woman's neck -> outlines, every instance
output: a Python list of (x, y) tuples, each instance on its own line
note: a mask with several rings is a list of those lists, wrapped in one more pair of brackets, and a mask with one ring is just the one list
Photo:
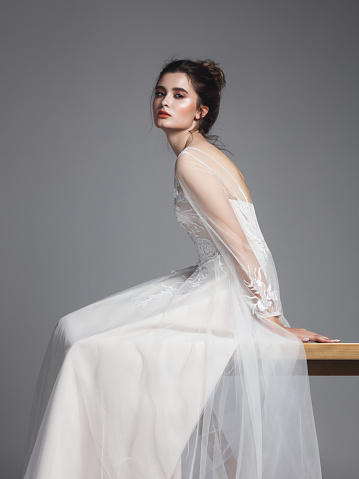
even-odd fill
[(208, 143), (208, 141), (197, 131), (192, 134), (187, 131), (172, 131), (174, 130), (166, 132), (166, 134), (169, 144), (177, 157), (181, 151), (188, 146), (197, 144), (197, 146), (202, 143)]

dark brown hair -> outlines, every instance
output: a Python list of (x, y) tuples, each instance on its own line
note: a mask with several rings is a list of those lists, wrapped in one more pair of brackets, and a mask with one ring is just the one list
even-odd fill
[[(219, 140), (218, 135), (211, 135), (209, 132), (217, 119), (219, 114), (221, 95), (221, 90), (225, 87), (226, 82), (224, 73), (217, 63), (209, 59), (203, 60), (178, 59), (173, 58), (165, 64), (157, 79), (155, 85), (157, 85), (162, 76), (167, 73), (185, 73), (188, 77), (191, 84), (197, 95), (197, 109), (202, 105), (209, 108), (207, 114), (199, 120), (197, 126), (192, 132), (198, 130), (206, 139), (219, 148), (227, 151), (223, 144), (218, 144)], [(155, 87), (152, 93), (152, 98), (155, 92)]]

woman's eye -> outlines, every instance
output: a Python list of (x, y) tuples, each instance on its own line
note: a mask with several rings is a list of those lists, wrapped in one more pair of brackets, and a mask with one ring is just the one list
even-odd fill
[[(162, 91), (159, 91), (155, 92), (155, 97), (160, 97), (166, 94)], [(180, 94), (181, 93), (178, 93), (174, 94), (174, 97), (177, 98), (184, 98), (184, 95)]]

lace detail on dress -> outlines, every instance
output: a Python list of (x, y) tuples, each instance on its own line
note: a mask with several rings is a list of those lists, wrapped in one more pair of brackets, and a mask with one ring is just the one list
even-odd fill
[(201, 262), (213, 257), (219, 253), (216, 248), (210, 240), (206, 238), (197, 238), (196, 240), (196, 244), (198, 249), (199, 257)]
[(193, 209), (186, 199), (184, 193), (175, 178), (175, 186), (173, 192), (175, 203), (175, 212), (176, 218), (179, 224), (184, 227), (188, 234), (195, 244), (196, 246), (199, 257), (199, 265), (220, 254), (216, 247), (208, 236), (207, 230), (199, 220), (198, 214)]
[[(278, 311), (273, 311), (275, 303), (280, 299), (276, 291), (272, 290), (272, 286), (270, 283), (266, 289), (262, 281), (261, 281), (259, 272), (258, 272), (256, 281), (259, 286), (265, 290), (265, 296), (263, 299), (259, 298), (255, 295), (250, 298), (254, 301), (250, 305), (253, 314), (258, 310), (262, 313), (266, 311), (272, 311), (267, 315), (272, 316), (276, 316), (282, 314)], [(258, 292), (258, 288), (252, 279), (250, 283), (244, 280), (250, 290), (254, 292)], [(267, 304), (263, 301), (265, 300)]]
[(148, 296), (144, 299), (138, 299), (134, 301), (135, 305), (144, 307), (157, 302), (161, 299), (167, 296), (167, 297), (173, 295), (176, 289), (171, 286), (166, 286), (168, 285), (163, 284), (164, 289), (159, 291), (159, 293), (152, 294)]
[(182, 283), (181, 281), (177, 286), (177, 287), (172, 286), (161, 283), (161, 286), (163, 286), (163, 289), (161, 289), (157, 292), (149, 295), (144, 298), (139, 298), (133, 301), (133, 305), (134, 304), (141, 307), (145, 307), (158, 302), (166, 298), (173, 296), (178, 289), (178, 288)]
[(197, 268), (196, 269), (191, 276), (187, 279), (186, 284), (184, 289), (188, 292), (188, 289), (192, 289), (197, 288), (207, 279), (208, 275), (207, 273), (203, 271), (203, 267), (202, 265)]

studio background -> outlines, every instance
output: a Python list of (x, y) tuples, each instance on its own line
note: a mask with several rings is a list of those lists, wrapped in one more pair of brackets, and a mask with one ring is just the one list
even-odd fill
[[(227, 81), (218, 122), (213, 130), (233, 153), (232, 157), (246, 178), (262, 232), (273, 255), (278, 275), (284, 314), (292, 327), (302, 327), (345, 342), (359, 342), (358, 312), (358, 98), (359, 70), (358, 51), (358, 2), (345, 0), (261, 1), (123, 1), (34, 0), (26, 1), (3, 1), (0, 23), (1, 49), (1, 268), (1, 419), (1, 478), (17, 479), (21, 476), (32, 397), (42, 358), (55, 325), (62, 316), (116, 292), (197, 262), (194, 245), (176, 222), (173, 210), (173, 173), (175, 156), (167, 145), (164, 133), (151, 125), (150, 108), (151, 91), (164, 62), (172, 57), (215, 60), (224, 70)], [(310, 377), (310, 382), (324, 479), (355, 479), (358, 471), (359, 424), (357, 410), (359, 396), (358, 377)]]

